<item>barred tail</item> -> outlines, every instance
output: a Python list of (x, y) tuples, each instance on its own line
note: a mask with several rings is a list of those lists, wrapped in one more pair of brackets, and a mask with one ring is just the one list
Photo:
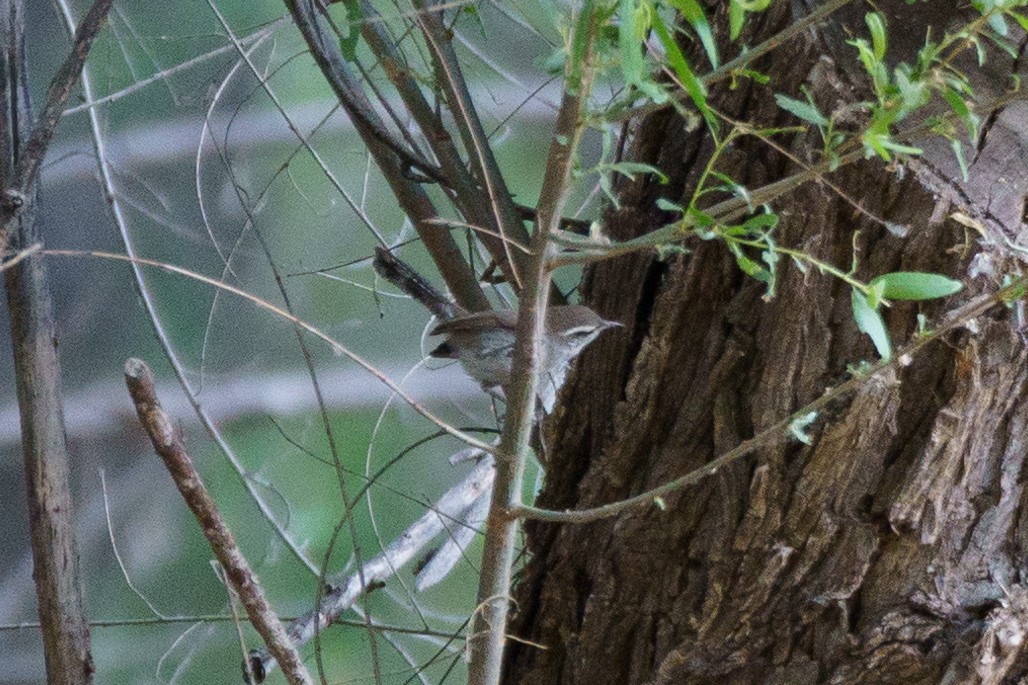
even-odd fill
[(423, 305), (441, 320), (450, 320), (459, 313), (458, 307), (448, 298), (435, 288), (409, 265), (384, 248), (376, 247), (373, 263), (374, 269), (380, 276)]

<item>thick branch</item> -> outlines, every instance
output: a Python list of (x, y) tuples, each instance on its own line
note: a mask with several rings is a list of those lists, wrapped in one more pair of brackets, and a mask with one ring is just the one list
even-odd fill
[[(92, 682), (93, 665), (90, 650), (90, 634), (80, 580), (64, 426), (62, 388), (52, 304), (44, 259), (37, 252), (4, 270), (19, 406), (35, 583), (48, 681), (62, 685), (86, 685)], [(64, 106), (79, 76), (90, 47), (110, 8), (110, 0), (97, 0), (87, 14), (66, 60), (52, 81), (43, 109), (28, 135), (31, 120), (25, 51), (23, 2), (5, 2), (0, 39), (3, 49), (0, 86), (3, 97), (0, 131), (2, 173), (0, 179), (0, 250), (26, 251), (40, 243), (33, 205), (38, 173)]]

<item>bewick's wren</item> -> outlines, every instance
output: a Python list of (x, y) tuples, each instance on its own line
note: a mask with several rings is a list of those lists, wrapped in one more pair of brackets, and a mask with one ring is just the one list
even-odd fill
[[(430, 335), (442, 335), (447, 338), (429, 354), (434, 357), (457, 359), (468, 374), (474, 378), (490, 393), (510, 382), (513, 357), (517, 312), (513, 310), (498, 310), (469, 313), (437, 290), (410, 266), (383, 248), (376, 248), (373, 265), (378, 274), (429, 309), (441, 321), (431, 330)], [(562, 305), (547, 308), (538, 395), (543, 411), (550, 412), (572, 362), (584, 348), (604, 330), (620, 324), (603, 319), (587, 307), (579, 305)]]

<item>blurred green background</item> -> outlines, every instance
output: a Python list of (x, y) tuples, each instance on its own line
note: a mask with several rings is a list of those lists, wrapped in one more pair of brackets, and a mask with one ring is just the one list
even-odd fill
[[(435, 363), (416, 369), (428, 315), (414, 304), (379, 293), (368, 260), (375, 240), (311, 153), (301, 148), (285, 119), (234, 50), (214, 8), (251, 51), (253, 63), (336, 180), (390, 241), (411, 238), (403, 216), (326, 87), (279, 2), (189, 1), (167, 5), (118, 2), (88, 64), (96, 97), (117, 96), (96, 108), (129, 234), (140, 254), (217, 278), (278, 305), (283, 303), (258, 231), (285, 283), (296, 314), (382, 369), (433, 411), (459, 426), (495, 428), (491, 404), (456, 368)], [(155, 337), (126, 263), (89, 257), (48, 258), (58, 317), (82, 569), (91, 621), (120, 623), (93, 628), (97, 684), (239, 682), (240, 642), (232, 622), (198, 622), (188, 617), (227, 613), (226, 593), (211, 566), (211, 553), (137, 424), (120, 376), (127, 356), (143, 357), (159, 372), (161, 396), (186, 433), (195, 459), (281, 615), (291, 617), (311, 608), (316, 580), (278, 540), (221, 452), (196, 420)], [(147, 269), (145, 282), (190, 382), (282, 524), (316, 564), (321, 563), (343, 508), (326, 435), (296, 336), (287, 323), (243, 300), (184, 277)], [(486, 3), (451, 12), (461, 56), (502, 167), (519, 201), (531, 205), (537, 194), (558, 89), (534, 63), (549, 56), (557, 43), (550, 6), (538, 3)], [(425, 594), (413, 595), (409, 568), (362, 604), (378, 622), (436, 633), (377, 638), (381, 682), (464, 682), (463, 643), (438, 636), (458, 631), (475, 605), (477, 546), (451, 577)], [(0, 684), (35, 683), (44, 679), (39, 631), (11, 626), (36, 620), (9, 339), (5, 333), (0, 356), (0, 495), (5, 503), (0, 550)], [(371, 473), (435, 428), (388, 393), (372, 376), (307, 336), (342, 463), (354, 472), (345, 484), (351, 496), (365, 484), (360, 474)], [(86, 113), (67, 113), (47, 160), (41, 197), (46, 247), (124, 253), (125, 249), (100, 190)], [(447, 437), (416, 448), (387, 471), (355, 513), (362, 558), (371, 558), (471, 467), (446, 462), (459, 443)], [(69, 45), (56, 4), (29, 3), (29, 52), (37, 102)], [(332, 627), (321, 645), (329, 683), (374, 682), (369, 636), (362, 627)], [(344, 527), (328, 568), (341, 571), (352, 557), (353, 541)], [(423, 251), (415, 243), (402, 255), (431, 274)], [(596, 198), (586, 187), (570, 206), (593, 208)], [(126, 581), (126, 575), (161, 615), (185, 620), (160, 620)], [(384, 4), (379, 11), (395, 19), (398, 7)], [(72, 14), (81, 18), (87, 4), (75, 1)], [(245, 629), (248, 647), (258, 644), (254, 633)], [(332, 16), (344, 22), (343, 7), (336, 5)], [(331, 278), (313, 272), (334, 267)], [(568, 288), (578, 275), (564, 275)]]

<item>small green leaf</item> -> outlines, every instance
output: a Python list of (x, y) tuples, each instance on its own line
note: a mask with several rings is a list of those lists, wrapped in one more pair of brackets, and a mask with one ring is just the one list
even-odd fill
[(779, 224), (779, 215), (772, 213), (767, 213), (761, 212), (749, 218), (744, 222), (743, 227), (747, 233), (762, 233), (766, 230), (773, 230)]
[(877, 283), (873, 280), (868, 286), (868, 291), (866, 295), (866, 299), (868, 306), (877, 311), (885, 297), (885, 285), (882, 283)]
[(745, 12), (738, 0), (731, 0), (729, 9), (730, 37), (733, 41), (737, 39), (741, 33), (745, 19)]
[(855, 288), (851, 292), (851, 304), (854, 318), (859, 330), (870, 337), (878, 352), (884, 361), (890, 361), (892, 352), (890, 339), (883, 320), (879, 312), (870, 306), (864, 294)]
[(886, 31), (884, 21), (881, 15), (874, 12), (865, 14), (865, 21), (868, 27), (872, 39), (873, 53), (877, 61), (881, 62), (885, 56), (887, 48), (887, 42)]
[(344, 38), (340, 39), (340, 49), (343, 56), (347, 61), (352, 63), (356, 61), (356, 52), (360, 36), (360, 27), (363, 17), (359, 0), (347, 0), (344, 4), (346, 11), (346, 23), (348, 27), (348, 35)]
[(962, 174), (962, 178), (966, 183), (969, 175), (967, 163), (963, 153), (962, 144), (960, 140), (954, 137), (950, 142)]
[[(631, 84), (637, 84), (644, 78), (644, 62), (640, 42), (640, 27), (639, 22), (640, 16), (639, 9), (633, 0), (621, 0), (618, 14), (619, 24), (619, 43), (621, 55), (621, 65), (626, 81)], [(591, 36), (587, 34), (582, 36), (582, 40), (589, 40)]]
[(719, 58), (716, 43), (706, 16), (705, 12), (696, 0), (668, 0), (671, 5), (676, 8), (692, 27), (704, 48), (711, 63), (712, 68), (716, 69), (719, 65)]
[(770, 281), (771, 276), (767, 269), (759, 263), (747, 256), (737, 244), (729, 241), (728, 245), (736, 259), (738, 265), (743, 272), (759, 281), (766, 283)]
[(781, 94), (775, 94), (775, 99), (779, 107), (791, 113), (801, 119), (820, 127), (827, 127), (830, 121), (823, 115), (819, 111), (813, 103), (801, 101)]
[(1015, 19), (1024, 31), (1028, 31), (1028, 18), (1024, 15), (1014, 11), (1008, 11), (1008, 15)]
[(716, 134), (718, 129), (717, 120), (707, 101), (707, 93), (704, 84), (695, 74), (675, 41), (662, 21), (654, 20), (651, 26), (657, 35), (665, 49), (668, 60), (689, 96), (704, 118), (710, 130)]
[(880, 287), (884, 299), (897, 300), (924, 300), (944, 297), (955, 293), (961, 290), (963, 286), (960, 282), (938, 274), (921, 272), (894, 272), (878, 276), (869, 283), (871, 288)]

